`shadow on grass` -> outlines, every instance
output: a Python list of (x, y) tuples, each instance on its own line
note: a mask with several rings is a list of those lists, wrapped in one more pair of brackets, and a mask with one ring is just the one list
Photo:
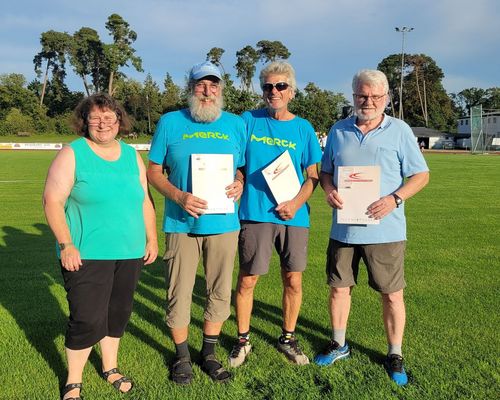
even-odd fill
[(0, 301), (2, 305), (10, 314), (29, 342), (43, 358), (58, 378), (60, 386), (66, 378), (66, 365), (55, 342), (58, 337), (64, 334), (64, 323), (67, 319), (57, 300), (51, 292), (50, 287), (55, 284), (62, 284), (62, 277), (56, 273), (59, 271), (55, 254), (55, 244), (52, 234), (47, 225), (43, 224), (33, 224), (40, 234), (28, 233), (11, 226), (2, 227), (5, 246), (0, 246), (0, 258), (2, 262)]
[[(0, 245), (0, 258), (2, 267), (0, 277), (0, 303), (6, 309), (35, 351), (43, 358), (58, 380), (59, 387), (65, 383), (67, 371), (63, 345), (56, 345), (56, 340), (60, 340), (65, 333), (68, 318), (65, 298), (60, 302), (51, 289), (54, 285), (61, 286), (55, 290), (60, 291), (64, 286), (59, 264), (55, 252), (55, 240), (47, 224), (33, 224), (39, 233), (29, 233), (11, 226), (2, 227), (4, 245)], [(161, 354), (166, 354), (166, 346), (157, 342), (140, 327), (130, 323), (127, 331), (153, 348)], [(166, 333), (166, 329), (162, 316), (155, 315), (154, 311), (136, 302), (135, 307), (141, 317), (156, 325)], [(98, 351), (92, 351), (89, 357), (89, 362), (99, 373), (101, 370), (101, 360)], [(154, 283), (146, 279), (147, 284)]]
[[(146, 306), (138, 301), (134, 302), (134, 312), (142, 319), (164, 333), (164, 341), (155, 339), (140, 327), (130, 322), (127, 331), (141, 341), (163, 355), (165, 365), (169, 367), (175, 356), (175, 352), (168, 350), (167, 341), (172, 341), (170, 334), (165, 322), (166, 287), (163, 261), (157, 260), (153, 265), (145, 268), (142, 273), (136, 292), (153, 304), (162, 304), (161, 311)], [(331, 336), (331, 328), (327, 325), (322, 325), (300, 314), (297, 325), (296, 332), (300, 339), (309, 342), (315, 353), (321, 351)], [(282, 324), (282, 308), (259, 300), (254, 298), (254, 305), (252, 315), (252, 321), (258, 321), (277, 326), (280, 332)], [(206, 286), (203, 272), (198, 271), (195, 282), (192, 300), (194, 305), (204, 309), (206, 302)], [(348, 341), (354, 350), (366, 354), (373, 363), (382, 363), (385, 355), (353, 341)], [(259, 328), (263, 323), (254, 323), (251, 327), (252, 334), (256, 335), (272, 345), (277, 341), (277, 337), (271, 335), (269, 329)], [(219, 338), (220, 344), (229, 353), (237, 337), (228, 334), (223, 328)], [(194, 329), (202, 331), (204, 322), (203, 318), (196, 317), (191, 313), (190, 333)], [(199, 348), (195, 348), (191, 340), (189, 347), (193, 361), (199, 361)], [(276, 292), (276, 302), (281, 304), (281, 285)], [(228, 320), (235, 322), (234, 308)], [(163, 295), (157, 295), (159, 291)]]
[[(169, 360), (173, 359), (174, 353), (167, 348), (167, 327), (165, 321), (165, 310), (164, 305), (159, 312), (147, 306), (136, 300), (134, 303), (134, 313), (142, 319), (159, 330), (163, 333), (162, 340), (159, 341), (146, 332), (139, 326), (130, 321), (127, 328), (128, 332), (139, 340), (153, 349), (163, 356), (165, 365), (169, 365)], [(155, 292), (162, 289), (162, 293), (165, 293), (165, 285), (163, 275), (163, 268), (159, 267), (164, 262), (157, 260), (154, 264), (145, 267), (142, 271), (139, 283), (136, 289), (136, 293), (154, 304), (165, 304), (165, 297), (158, 296)]]
[[(141, 279), (142, 284), (137, 290), (138, 293), (152, 302), (158, 304), (158, 302), (165, 304), (165, 297), (161, 298), (154, 293), (161, 289), (165, 290), (165, 283), (163, 275), (163, 269), (154, 268), (143, 272)], [(252, 320), (261, 320), (277, 326), (279, 331), (282, 325), (282, 312), (281, 308), (256, 299), (255, 298), (252, 316)], [(321, 325), (314, 321), (300, 315), (297, 325), (297, 333), (309, 342), (314, 343), (318, 342), (318, 336), (328, 337), (331, 332), (330, 327)], [(204, 308), (206, 303), (206, 288), (204, 275), (198, 272), (193, 291), (193, 303), (199, 307)], [(163, 331), (165, 326), (164, 315), (152, 315), (150, 310), (136, 304), (134, 310), (139, 316)], [(252, 333), (258, 335), (269, 343), (275, 343), (278, 338), (271, 335), (268, 330), (263, 329), (252, 326)], [(225, 347), (229, 351), (237, 338), (226, 334), (223, 327), (220, 337), (220, 341)], [(193, 312), (191, 318), (191, 329), (196, 329), (203, 330), (203, 319), (193, 317)], [(234, 313), (232, 313), (228, 320), (235, 321)], [(152, 347), (158, 347), (158, 343), (153, 343)], [(278, 294), (281, 300), (281, 289)], [(200, 342), (197, 350), (202, 346)]]

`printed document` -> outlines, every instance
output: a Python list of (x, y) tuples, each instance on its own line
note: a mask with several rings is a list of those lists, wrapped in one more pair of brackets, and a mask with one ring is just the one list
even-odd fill
[(228, 198), (226, 192), (226, 187), (234, 181), (233, 154), (191, 154), (191, 161), (192, 183), (192, 194), (208, 202), (208, 209), (203, 213), (208, 214), (235, 213), (234, 202), (232, 198)]
[(264, 177), (274, 197), (277, 204), (293, 199), (297, 194), (300, 191), (301, 185), (293, 164), (288, 150), (283, 153), (264, 169), (262, 171)]
[(366, 215), (368, 206), (380, 198), (380, 166), (342, 166), (338, 168), (338, 191), (339, 195), (343, 201), (343, 209), (337, 209), (337, 223), (342, 224), (379, 224), (379, 220), (372, 219)]

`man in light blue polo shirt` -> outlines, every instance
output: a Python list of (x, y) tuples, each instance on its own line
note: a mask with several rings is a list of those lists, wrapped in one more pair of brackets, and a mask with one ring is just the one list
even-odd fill
[[(223, 81), (220, 69), (209, 61), (193, 66), (189, 76), (188, 88), (190, 93), (189, 108), (163, 115), (158, 124), (151, 146), (149, 157), (148, 180), (165, 198), (165, 210), (162, 229), (166, 232), (166, 248), (164, 259), (166, 264), (167, 294), (167, 324), (171, 331), (177, 354), (171, 366), (171, 379), (178, 384), (189, 384), (193, 377), (191, 359), (188, 347), (188, 334), (192, 296), (198, 262), (202, 257), (205, 274), (207, 299), (204, 313), (203, 342), (201, 351), (202, 369), (216, 382), (226, 382), (231, 375), (215, 357), (215, 347), (224, 321), (229, 317), (232, 279), (239, 229), (238, 207), (235, 203), (233, 213), (206, 213), (207, 200), (192, 195), (191, 154), (215, 154), (232, 155), (235, 180), (225, 188), (227, 196), (237, 201), (243, 191), (243, 175), (236, 169), (245, 165), (246, 129), (243, 120), (238, 116), (222, 111), (222, 99)], [(164, 168), (167, 172), (167, 179), (163, 173)]]
[[(391, 379), (399, 385), (405, 385), (407, 381), (401, 349), (405, 323), (405, 311), (403, 292), (405, 285), (403, 265), (406, 239), (406, 224), (404, 212), (404, 202), (421, 190), (429, 182), (428, 168), (410, 128), (405, 122), (384, 114), (388, 99), (388, 84), (386, 76), (382, 72), (374, 70), (362, 70), (354, 76), (352, 84), (355, 116), (340, 121), (331, 128), (322, 160), (320, 183), (326, 194), (326, 200), (333, 209), (333, 218), (327, 255), (327, 278), (330, 289), (330, 311), (333, 336), (323, 352), (314, 357), (318, 365), (328, 365), (349, 355), (350, 350), (345, 337), (351, 302), (351, 292), (357, 281), (358, 265), (361, 258), (367, 266), (370, 286), (381, 294), (383, 307), (383, 318), (388, 344), (388, 350), (385, 366)], [(368, 207), (367, 212), (370, 217), (379, 220), (379, 224), (358, 225), (337, 223), (337, 209), (342, 209), (344, 202), (337, 192), (338, 166), (380, 166), (381, 174), (380, 198)]]

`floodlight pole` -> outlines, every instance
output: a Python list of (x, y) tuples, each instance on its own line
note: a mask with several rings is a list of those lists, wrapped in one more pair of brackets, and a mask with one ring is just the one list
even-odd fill
[(410, 32), (415, 28), (412, 27), (396, 27), (395, 30), (402, 33), (402, 39), (401, 62), (401, 76), (400, 80), (399, 97), (399, 119), (403, 119), (403, 96), (402, 98), (403, 90), (403, 78), (404, 72), (403, 74), (404, 64), (404, 49), (405, 37), (405, 33)]

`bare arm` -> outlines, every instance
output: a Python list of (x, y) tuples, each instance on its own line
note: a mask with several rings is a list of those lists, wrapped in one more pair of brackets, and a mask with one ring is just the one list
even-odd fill
[(176, 187), (164, 176), (163, 172), (162, 165), (154, 163), (150, 161), (147, 170), (147, 178), (149, 182), (159, 193), (175, 202), (188, 213), (192, 216), (196, 218), (203, 214), (204, 210), (208, 207), (206, 201), (195, 196), (188, 192), (184, 192)]
[(72, 239), (70, 233), (66, 220), (64, 209), (65, 204), (74, 184), (75, 160), (73, 151), (69, 146), (65, 146), (59, 152), (49, 168), (43, 195), (43, 206), (47, 221), (58, 243), (64, 243), (68, 245), (60, 253), (62, 266), (69, 271), (77, 271), (82, 264), (79, 251), (72, 243)]
[(319, 181), (318, 172), (318, 168), (317, 164), (313, 164), (306, 168), (306, 178), (302, 185), (300, 190), (298, 194), (292, 199), (279, 204), (275, 209), (278, 213), (281, 219), (286, 220), (293, 219), (298, 209), (304, 205), (310, 197), (314, 191)]
[(341, 198), (338, 193), (337, 189), (333, 183), (333, 175), (325, 172), (321, 171), (320, 176), (320, 183), (325, 193), (325, 198), (328, 204), (333, 208), (342, 209), (343, 202)]
[[(429, 172), (422, 172), (411, 176), (406, 181), (402, 187), (398, 189), (395, 193), (397, 195), (404, 201), (408, 199), (417, 193), (426, 186), (429, 181)], [(382, 219), (396, 208), (396, 203), (394, 198), (391, 194), (381, 198), (375, 202), (371, 204), (368, 208), (369, 215), (373, 218), (378, 219)]]
[(144, 263), (146, 265), (153, 263), (156, 259), (158, 254), (158, 246), (156, 226), (156, 217), (153, 199), (148, 187), (145, 167), (142, 158), (137, 151), (137, 160), (140, 176), (140, 182), (145, 194), (143, 205), (143, 210), (147, 241), (145, 250)]

